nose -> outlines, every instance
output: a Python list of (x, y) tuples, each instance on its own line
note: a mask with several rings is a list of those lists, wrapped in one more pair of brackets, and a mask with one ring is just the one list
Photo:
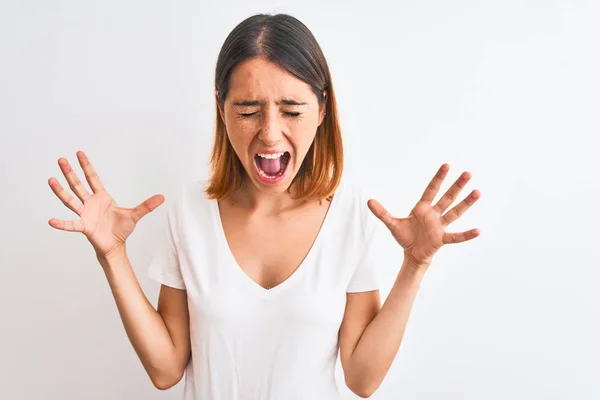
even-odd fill
[(283, 135), (281, 128), (281, 123), (279, 113), (276, 111), (266, 111), (263, 113), (263, 117), (261, 121), (260, 132), (258, 136), (259, 140), (263, 142), (266, 146), (272, 146), (278, 143), (281, 139)]

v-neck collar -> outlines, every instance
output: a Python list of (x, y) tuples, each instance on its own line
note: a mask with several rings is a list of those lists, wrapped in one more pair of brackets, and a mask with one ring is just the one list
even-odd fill
[(342, 181), (338, 187), (332, 198), (325, 216), (316, 237), (311, 246), (308, 252), (293, 273), (282, 282), (275, 286), (269, 289), (262, 286), (252, 279), (240, 266), (235, 258), (227, 240), (222, 222), (219, 205), (217, 200), (212, 200), (212, 213), (217, 232), (218, 240), (218, 250), (225, 254), (226, 264), (236, 270), (231, 273), (238, 275), (242, 284), (262, 296), (269, 296), (277, 294), (292, 284), (304, 274), (306, 269), (310, 267), (315, 256), (331, 229), (332, 214), (337, 211), (336, 205), (338, 201)]

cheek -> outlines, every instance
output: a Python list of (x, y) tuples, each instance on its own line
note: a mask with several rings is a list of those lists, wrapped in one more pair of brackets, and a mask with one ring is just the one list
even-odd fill
[(296, 122), (293, 130), (294, 134), (294, 139), (297, 144), (303, 148), (308, 149), (312, 143), (315, 137), (318, 128), (317, 121), (312, 118), (310, 120), (306, 119)]
[(255, 130), (251, 125), (246, 122), (240, 121), (233, 121), (226, 124), (226, 128), (227, 134), (232, 145), (239, 155), (241, 151), (243, 154), (251, 142), (254, 135)]

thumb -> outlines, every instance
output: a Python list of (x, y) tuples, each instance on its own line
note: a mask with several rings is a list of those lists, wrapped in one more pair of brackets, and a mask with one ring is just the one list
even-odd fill
[(370, 199), (367, 203), (369, 208), (374, 215), (385, 224), (388, 229), (392, 230), (394, 223), (395, 219), (378, 201), (374, 199)]
[(163, 203), (165, 199), (162, 194), (158, 194), (149, 198), (143, 202), (133, 209), (132, 214), (133, 220), (135, 224), (143, 217), (147, 214), (155, 209)]

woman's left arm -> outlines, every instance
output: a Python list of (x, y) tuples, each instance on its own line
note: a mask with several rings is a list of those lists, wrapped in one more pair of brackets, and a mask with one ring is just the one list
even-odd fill
[(379, 310), (379, 291), (352, 293), (347, 293), (347, 303), (343, 321), (340, 331), (340, 354), (346, 385), (357, 395), (364, 398), (371, 396), (380, 385), (388, 371), (399, 349), (411, 310), (423, 276), (423, 271), (414, 267), (406, 258), (391, 290), (383, 306)]
[(461, 243), (478, 237), (480, 233), (479, 228), (457, 233), (444, 232), (447, 225), (455, 221), (471, 207), (480, 197), (480, 191), (474, 190), (462, 201), (450, 210), (446, 211), (471, 178), (470, 173), (464, 172), (435, 205), (431, 205), (449, 170), (449, 164), (443, 164), (432, 179), (408, 217), (404, 218), (393, 217), (384, 207), (375, 200), (369, 200), (368, 205), (373, 214), (383, 222), (404, 250), (404, 261), (391, 291), (382, 307), (379, 311), (379, 291), (347, 294), (347, 305), (340, 333), (340, 354), (347, 386), (360, 397), (368, 397), (379, 387), (397, 354), (413, 304), (421, 282), (432, 261), (433, 257), (442, 246), (453, 243)]

